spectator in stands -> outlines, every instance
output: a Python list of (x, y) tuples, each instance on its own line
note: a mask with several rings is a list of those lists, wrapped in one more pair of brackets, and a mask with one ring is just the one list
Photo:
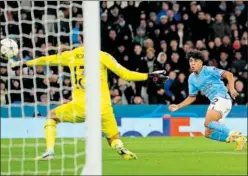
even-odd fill
[(169, 7), (168, 2), (162, 2), (162, 10), (158, 13), (157, 18), (157, 22), (158, 24), (160, 20), (161, 22), (161, 17), (164, 16), (166, 16), (169, 9)]
[(171, 66), (168, 62), (165, 66), (165, 69), (167, 73), (171, 73), (169, 72), (173, 69), (171, 69)]
[(108, 14), (106, 13), (102, 13), (101, 16), (101, 47), (103, 50), (105, 46), (103, 45), (106, 43), (108, 36), (109, 31), (112, 27), (110, 21), (108, 19)]
[(1, 78), (5, 77), (7, 79), (8, 74), (7, 71), (7, 67), (6, 66), (2, 66), (1, 64), (0, 69), (0, 74)]
[(169, 78), (167, 82), (165, 83), (164, 87), (166, 96), (168, 97), (170, 102), (173, 103), (175, 102), (176, 98), (174, 94), (172, 93), (172, 89), (171, 89), (173, 84), (175, 81), (177, 75), (176, 74), (174, 71), (171, 71), (169, 74)]
[(12, 78), (11, 80), (10, 78), (11, 86), (10, 84), (11, 88), (11, 92), (10, 94), (11, 102), (13, 103), (17, 103), (21, 102), (22, 98), (21, 97), (21, 81), (22, 81), (20, 77), (21, 71), (22, 70), (19, 69), (15, 70), (15, 74)]
[[(34, 72), (32, 68), (27, 68), (27, 77), (26, 75), (23, 79), (23, 83), (24, 89), (31, 90), (34, 88), (34, 79), (33, 81)], [(28, 91), (24, 90), (24, 100), (25, 102), (29, 102), (31, 103), (35, 102), (34, 95), (32, 91)]]
[(108, 13), (110, 23), (113, 24), (117, 23), (119, 14), (120, 14), (120, 10), (121, 10), (120, 6), (119, 6), (115, 4), (115, 5), (112, 6), (109, 10), (109, 15)]
[(179, 4), (173, 4), (172, 10), (173, 8), (174, 18), (176, 22), (177, 20), (177, 22), (181, 20), (181, 13), (179, 11)]
[(171, 57), (172, 53), (178, 53), (181, 58), (184, 56), (184, 52), (183, 52), (182, 48), (179, 48), (178, 43), (176, 40), (172, 40), (170, 43), (170, 46), (168, 50), (167, 54), (169, 58)]
[(118, 37), (119, 39), (125, 47), (129, 47), (130, 46), (132, 41), (131, 34), (131, 29), (132, 29), (131, 25), (127, 23), (123, 15), (119, 15), (118, 22), (118, 23), (115, 28), (116, 31), (118, 31)]
[(116, 87), (116, 89), (114, 89), (111, 91), (112, 101), (113, 104), (121, 104), (121, 96), (120, 89), (119, 91)]
[(238, 51), (235, 53), (235, 57), (232, 63), (232, 68), (234, 68), (236, 73), (238, 74), (239, 72), (243, 72), (245, 68), (246, 64), (246, 62), (242, 57), (242, 55), (240, 51)]
[(139, 96), (135, 96), (133, 99), (133, 104), (138, 105), (143, 104), (143, 100), (142, 97)]
[(238, 95), (234, 101), (235, 106), (236, 105), (241, 104), (246, 104), (247, 102), (247, 95), (245, 91), (243, 82), (242, 82), (238, 80), (237, 82), (236, 80), (235, 87), (236, 91), (237, 89)]
[(160, 23), (159, 21), (158, 27), (160, 31), (160, 34), (161, 38), (168, 40), (166, 38), (166, 34), (168, 34), (170, 25), (169, 26), (168, 20), (168, 16), (164, 15), (163, 14), (160, 18)]
[(173, 83), (171, 87), (171, 91), (175, 97), (175, 103), (179, 103), (187, 97), (188, 93), (188, 89), (186, 77), (184, 73), (180, 73), (178, 76), (177, 80), (174, 82)]
[(0, 81), (0, 104), (3, 105), (8, 104), (8, 91), (7, 91), (5, 83), (1, 80)]
[(149, 20), (153, 22), (155, 24), (157, 24), (156, 20), (157, 18), (157, 14), (154, 12), (150, 12), (149, 16)]
[(167, 53), (167, 42), (166, 44), (165, 40), (161, 40), (160, 43), (160, 47), (158, 51), (160, 52), (157, 54), (160, 54), (161, 52), (166, 53)]
[(71, 90), (71, 82), (70, 77), (64, 77), (63, 84), (63, 88), (62, 92), (64, 101), (67, 101), (68, 99), (68, 101), (72, 99)]
[(199, 11), (198, 14), (197, 23), (197, 27), (194, 27), (195, 32), (194, 30), (193, 35), (195, 41), (200, 40), (206, 41), (208, 38), (208, 25), (210, 24), (207, 24), (206, 19), (205, 13), (203, 11)]
[[(119, 79), (118, 82), (118, 86), (122, 96), (121, 97), (121, 102), (122, 100), (121, 104), (130, 104), (132, 103), (132, 99), (135, 94), (131, 84), (126, 81), (122, 80), (123, 79)], [(138, 97), (137, 93), (136, 91), (136, 94)]]
[(222, 40), (222, 43), (220, 47), (220, 51), (224, 51), (225, 52), (230, 56), (232, 56), (233, 55), (232, 50), (232, 48), (230, 38), (229, 36), (224, 36)]
[(178, 71), (183, 70), (184, 65), (182, 65), (180, 61), (180, 57), (178, 53), (177, 52), (173, 52), (171, 56), (171, 60), (170, 64), (172, 69), (173, 70), (177, 72), (180, 72)]
[(157, 58), (158, 59), (154, 61), (154, 71), (157, 70), (165, 70), (165, 66), (167, 61), (167, 57), (166, 53), (162, 52), (160, 52)]
[(107, 1), (102, 1), (100, 2), (101, 10), (100, 9), (102, 15), (103, 13), (106, 14), (107, 14), (109, 9), (108, 9), (107, 5)]
[(216, 39), (215, 37), (214, 44), (215, 47), (214, 48), (213, 58), (216, 59), (220, 57), (220, 48), (222, 44), (222, 42), (220, 38), (218, 36)]
[(145, 36), (146, 31), (145, 28), (139, 27), (138, 29), (137, 27), (136, 34), (136, 35), (133, 41), (133, 43), (135, 43), (139, 44), (143, 46), (144, 42), (146, 38), (146, 34)]
[(212, 33), (213, 37), (211, 38), (217, 38), (215, 37), (223, 38), (225, 35), (230, 36), (231, 32), (230, 34), (230, 29), (228, 25), (223, 21), (223, 17), (222, 14), (216, 14), (215, 19), (216, 20), (212, 25), (213, 35)]
[(225, 70), (229, 70), (230, 66), (229, 62), (228, 61), (228, 53), (224, 51), (223, 50), (220, 54), (219, 68)]
[(196, 47), (196, 49), (201, 51), (205, 49), (205, 45), (202, 40), (197, 40), (196, 43), (195, 49)]
[(152, 39), (148, 38), (144, 41), (144, 47), (146, 50), (151, 49), (153, 49), (155, 52), (154, 47), (154, 43)]
[(138, 26), (137, 27), (137, 22), (139, 19), (139, 11), (137, 7), (135, 7), (135, 2), (133, 1), (127, 1), (127, 8), (126, 6), (123, 10), (123, 15), (125, 16), (127, 23), (129, 23), (132, 27), (132, 29), (136, 29)]
[(177, 40), (179, 44), (179, 48), (183, 48), (184, 42), (185, 44), (188, 39), (188, 37), (186, 33), (185, 34), (184, 24), (182, 23), (178, 23), (177, 28)]
[(156, 59), (155, 56), (155, 50), (152, 48), (148, 48), (146, 52), (146, 53), (145, 59), (147, 64), (148, 70), (149, 74), (150, 73), (154, 71), (154, 63)]
[(168, 104), (168, 101), (166, 101), (166, 97), (164, 88), (161, 87), (157, 89), (156, 100), (156, 104)]
[(59, 102), (60, 96), (60, 94), (57, 90), (56, 92), (54, 88), (51, 88), (50, 91), (50, 101), (53, 102)]
[[(247, 2), (242, 1), (214, 3), (210, 2), (200, 2), (196, 1), (188, 2), (180, 1), (176, 2), (143, 1), (139, 3), (131, 1), (127, 3), (126, 8), (122, 2), (114, 2), (113, 6), (109, 7), (107, 0), (101, 3), (101, 46), (102, 50), (112, 54), (118, 62), (131, 70), (142, 72), (149, 72), (160, 69), (165, 69), (170, 77), (176, 77), (175, 71), (179, 73), (178, 78), (171, 79), (166, 87), (157, 86), (153, 84), (145, 82), (123, 82), (117, 77), (113, 73), (109, 73), (109, 80), (110, 88), (113, 92), (112, 99), (114, 104), (167, 103), (182, 101), (187, 88), (185, 81), (189, 74), (189, 65), (185, 56), (192, 49), (196, 48), (203, 51), (204, 59), (204, 64), (232, 71), (237, 79), (237, 89), (247, 90), (247, 72), (248, 66), (246, 62), (248, 37), (247, 36), (248, 25), (247, 18)], [(21, 11), (21, 16), (17, 13), (11, 10), (6, 13), (0, 14), (0, 18), (8, 23), (7, 28), (4, 25), (0, 26), (0, 34), (7, 35), (19, 41), (19, 44), (23, 44), (23, 59), (28, 60), (48, 54), (54, 54), (75, 47), (76, 45), (70, 46), (71, 43), (79, 45), (83, 43), (83, 36), (81, 35), (83, 30), (82, 10), (80, 7), (80, 2), (74, 2), (72, 6), (67, 2), (62, 2), (64, 8), (58, 8), (54, 9), (48, 8), (46, 12), (44, 2), (34, 2), (31, 11)], [(48, 69), (41, 67), (36, 67), (36, 69), (29, 69), (19, 70), (15, 75), (23, 71), (23, 79), (16, 79), (16, 77), (11, 77), (10, 88), (9, 92), (12, 96), (10, 102), (16, 101), (20, 101), (20, 89), (25, 88), (23, 96), (25, 102), (46, 101), (48, 97), (44, 94), (49, 86), (56, 91), (51, 92), (52, 97), (50, 101), (60, 101), (62, 97), (65, 102), (71, 99), (71, 92), (70, 88), (71, 84), (68, 77), (61, 79), (55, 75), (62, 75), (69, 72), (67, 67), (62, 68), (52, 67)], [(7, 73), (6, 61), (1, 60), (0, 72), (1, 80), (7, 86), (7, 76), (12, 76), (11, 72)], [(18, 8), (19, 3), (13, 2), (7, 4), (13, 8)], [(35, 19), (44, 20), (49, 18), (50, 23), (41, 23)], [(57, 96), (57, 88), (61, 88), (63, 97)], [(209, 103), (199, 94), (200, 98), (199, 103)], [(59, 6), (60, 3), (54, 2), (48, 2), (55, 6)], [(235, 104), (244, 103), (240, 100), (237, 100)], [(48, 78), (44, 75), (52, 73), (53, 74)], [(20, 35), (20, 29), (25, 35)], [(62, 37), (56, 37), (59, 32)], [(22, 24), (19, 28), (18, 20)], [(32, 22), (34, 22), (34, 28), (32, 28)], [(74, 20), (69, 18), (74, 16)], [(45, 47), (48, 43), (48, 49)]]
[(108, 37), (104, 45), (104, 50), (109, 53), (113, 55), (116, 51), (116, 46), (118, 45), (118, 41), (117, 34), (115, 30), (111, 29), (109, 32)]
[(40, 102), (44, 104), (48, 104), (49, 103), (47, 94), (41, 94), (40, 98)]

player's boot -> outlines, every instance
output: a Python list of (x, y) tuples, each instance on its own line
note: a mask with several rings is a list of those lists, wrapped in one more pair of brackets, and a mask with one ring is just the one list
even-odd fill
[(235, 131), (230, 131), (228, 138), (226, 140), (227, 143), (230, 143), (237, 140), (240, 136), (241, 138), (241, 132)]
[(115, 139), (113, 142), (112, 140), (111, 147), (116, 150), (118, 154), (122, 156), (122, 158), (127, 159), (125, 160), (130, 160), (137, 159), (136, 153), (135, 155), (133, 152), (132, 152), (128, 150), (124, 147), (123, 142), (119, 139)]
[(136, 153), (135, 155), (133, 152), (132, 152), (123, 147), (118, 147), (117, 145), (116, 149), (117, 153), (119, 153), (122, 157), (123, 158), (126, 160), (132, 160), (137, 159)]
[(35, 160), (52, 160), (54, 157), (54, 152), (52, 151), (46, 151), (46, 152), (42, 154), (42, 155), (35, 158)]
[(242, 150), (247, 142), (247, 138), (243, 136), (242, 136), (238, 138), (236, 142), (237, 143), (236, 150), (238, 151)]

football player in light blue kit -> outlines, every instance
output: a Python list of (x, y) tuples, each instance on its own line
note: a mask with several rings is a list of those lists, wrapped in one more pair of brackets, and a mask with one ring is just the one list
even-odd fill
[[(190, 51), (188, 55), (190, 67), (193, 73), (190, 74), (188, 81), (189, 91), (189, 95), (184, 101), (179, 104), (175, 105), (170, 105), (169, 110), (173, 112), (188, 105), (192, 103), (196, 100), (197, 91), (201, 91), (211, 102), (207, 111), (204, 126), (206, 127), (205, 132), (205, 137), (215, 140), (230, 143), (235, 141), (237, 144), (236, 150), (242, 150), (248, 140), (239, 132), (228, 129), (225, 125), (220, 121), (227, 116), (230, 111), (232, 107), (232, 99), (236, 99), (237, 93), (234, 87), (234, 81), (233, 74), (227, 71), (208, 66), (203, 66), (203, 54), (199, 51)], [(230, 96), (228, 93), (228, 91), (221, 79), (227, 79)]]

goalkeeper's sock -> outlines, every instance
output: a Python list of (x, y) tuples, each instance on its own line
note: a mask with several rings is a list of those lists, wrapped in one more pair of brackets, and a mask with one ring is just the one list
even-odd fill
[(221, 124), (221, 123), (215, 121), (211, 121), (208, 125), (208, 128), (213, 130), (216, 131), (222, 132), (226, 134), (228, 134), (232, 131), (228, 128), (227, 128), (225, 124)]
[(116, 149), (118, 147), (119, 148), (123, 148), (123, 142), (119, 139), (114, 139), (111, 143), (111, 148)]
[(213, 140), (215, 140), (223, 142), (227, 142), (227, 138), (229, 137), (229, 134), (224, 132), (220, 132), (215, 130), (215, 131), (212, 132), (209, 138)]
[(46, 141), (47, 151), (52, 152), (54, 151), (55, 142), (56, 134), (56, 121), (52, 119), (47, 119), (45, 124), (45, 128), (44, 126)]

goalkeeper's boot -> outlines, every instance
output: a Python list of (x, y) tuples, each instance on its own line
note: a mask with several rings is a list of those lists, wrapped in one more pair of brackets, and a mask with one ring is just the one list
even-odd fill
[(46, 151), (46, 152), (42, 154), (42, 155), (35, 158), (35, 160), (52, 160), (54, 157), (54, 152), (52, 151)]
[(242, 150), (247, 142), (247, 138), (243, 136), (239, 137), (236, 141), (237, 144), (236, 149), (238, 151)]
[(241, 132), (235, 131), (230, 131), (228, 138), (226, 140), (227, 143), (232, 143), (232, 142), (237, 140), (237, 139), (241, 137)]
[(137, 159), (137, 156), (136, 155), (125, 148), (124, 147), (124, 146), (121, 140), (119, 139), (117, 139), (113, 141), (111, 145), (112, 148), (116, 150), (119, 155), (121, 155), (121, 157), (127, 160), (130, 160)]
[(118, 152), (120, 156), (121, 154), (121, 157), (125, 159), (126, 160), (132, 160), (137, 159), (136, 153), (135, 155), (133, 152), (131, 152), (125, 148), (123, 147), (116, 147), (117, 154)]

